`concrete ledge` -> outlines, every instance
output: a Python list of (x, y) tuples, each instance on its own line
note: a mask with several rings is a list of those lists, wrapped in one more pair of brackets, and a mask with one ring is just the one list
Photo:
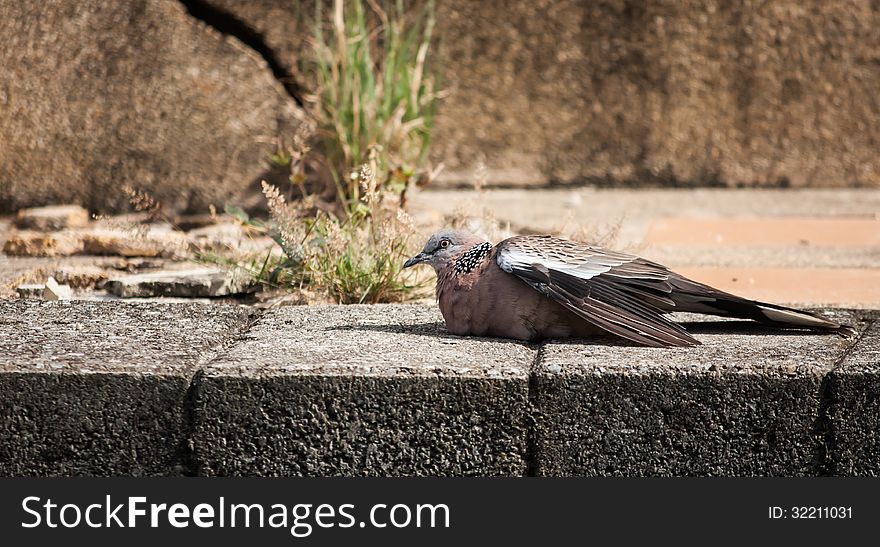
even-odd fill
[(830, 408), (832, 447), (831, 454), (833, 466), (831, 470), (834, 474), (848, 476), (857, 475), (880, 476), (880, 320), (877, 320), (865, 333), (830, 376), (829, 383), (832, 393), (832, 402)]
[[(853, 342), (838, 336), (770, 332), (753, 323), (737, 321), (708, 321), (700, 316), (679, 317), (692, 323), (686, 326), (704, 345), (685, 349), (657, 349), (609, 344), (589, 346), (566, 341), (547, 344), (535, 375), (533, 395), (538, 416), (536, 420), (536, 457), (539, 475), (780, 475), (793, 476), (822, 474), (825, 467), (823, 417), (825, 401), (824, 380)], [(857, 320), (851, 316), (842, 318), (851, 323)]]
[(771, 475), (880, 474), (880, 331), (875, 314), (837, 313), (860, 326), (861, 338), (768, 332), (744, 322), (696, 322), (687, 327), (705, 344), (699, 348), (666, 350), (626, 346), (609, 339), (589, 342), (553, 341), (539, 346), (494, 339), (460, 338), (445, 334), (437, 308), (427, 305), (290, 307), (268, 311), (259, 316), (235, 306), (145, 303), (0, 301), (0, 475), (596, 475)]
[(526, 471), (528, 380), (536, 348), (510, 341), (458, 338), (440, 334), (442, 319), (434, 308), (422, 306), (331, 306), (281, 309), (267, 313), (240, 342), (203, 370), (197, 385), (194, 418), (194, 443), (199, 474), (233, 475), (523, 475)]
[(187, 463), (185, 402), (195, 366), (246, 326), (250, 313), (240, 307), (150, 304), (146, 305), (112, 302), (64, 302), (0, 301), (0, 475), (171, 475), (185, 472)]

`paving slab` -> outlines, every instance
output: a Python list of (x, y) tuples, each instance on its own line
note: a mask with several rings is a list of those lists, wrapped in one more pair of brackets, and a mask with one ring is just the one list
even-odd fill
[(145, 298), (171, 296), (176, 297), (200, 298), (219, 297), (245, 293), (253, 290), (253, 283), (247, 275), (215, 267), (201, 267), (189, 269), (164, 270), (117, 277), (110, 279), (104, 283), (104, 287), (109, 293), (122, 298)]
[(78, 205), (54, 205), (48, 206), (22, 209), (17, 212), (15, 223), (18, 228), (42, 231), (55, 231), (70, 228), (85, 227), (90, 221), (89, 211)]
[(435, 305), (328, 306), (275, 308), (259, 316), (239, 306), (116, 302), (53, 302), (0, 300), (0, 476), (15, 475), (446, 475), (880, 475), (880, 313), (837, 310), (824, 313), (859, 327), (859, 338), (766, 330), (754, 323), (678, 316), (704, 345), (695, 348), (662, 350), (632, 346), (612, 339), (554, 341), (538, 346), (500, 339), (454, 337), (446, 333)]
[(833, 397), (830, 414), (833, 435), (830, 453), (833, 461), (832, 474), (847, 476), (880, 476), (880, 315), (875, 314), (876, 320), (847, 355), (839, 367), (830, 374), (830, 381)]
[(388, 475), (523, 475), (527, 472), (528, 382), (537, 347), (507, 340), (456, 337), (446, 334), (436, 306), (412, 305), (290, 307), (267, 311), (245, 336), (197, 375), (193, 414), (195, 458), (200, 475)]
[(0, 300), (0, 476), (143, 475), (183, 474), (187, 463), (186, 434), (188, 422), (185, 403), (194, 367), (231, 340), (248, 324), (252, 313), (238, 306), (139, 304), (116, 302), (52, 302)]
[(3, 253), (12, 256), (43, 257), (53, 257), (68, 256), (82, 253), (84, 248), (82, 235), (76, 231), (52, 232), (45, 232), (29, 230), (13, 231), (7, 236), (2, 249)]
[[(613, 341), (593, 344), (558, 341), (544, 345), (532, 382), (532, 399), (535, 410), (534, 467), (538, 475), (617, 475), (640, 476), (663, 475), (778, 475), (793, 476), (822, 474), (827, 471), (826, 436), (827, 386), (823, 381), (854, 341), (835, 335), (769, 331), (753, 323), (734, 321), (707, 321), (699, 316), (682, 316), (687, 328), (703, 345), (693, 348), (659, 349), (632, 346)], [(855, 317), (849, 312), (835, 312), (844, 322), (855, 323)]]

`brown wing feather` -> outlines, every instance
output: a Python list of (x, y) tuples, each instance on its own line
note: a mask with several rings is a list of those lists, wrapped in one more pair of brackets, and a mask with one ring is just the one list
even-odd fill
[(690, 346), (700, 344), (680, 326), (664, 317), (662, 307), (675, 306), (670, 297), (669, 270), (658, 264), (636, 257), (547, 236), (521, 236), (507, 239), (499, 244), (496, 259), (503, 270), (516, 276), (587, 321), (612, 333), (638, 343), (653, 346)]

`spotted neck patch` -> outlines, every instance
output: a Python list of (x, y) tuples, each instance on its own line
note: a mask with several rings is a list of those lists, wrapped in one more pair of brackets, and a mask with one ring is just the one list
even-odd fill
[(460, 255), (455, 261), (454, 270), (455, 274), (458, 275), (471, 272), (488, 256), (493, 246), (488, 242), (483, 242), (472, 247)]

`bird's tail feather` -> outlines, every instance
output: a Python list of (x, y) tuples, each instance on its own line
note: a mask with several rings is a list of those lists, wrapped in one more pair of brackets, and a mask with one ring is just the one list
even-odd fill
[(754, 320), (767, 325), (785, 328), (806, 329), (836, 332), (842, 335), (850, 335), (855, 332), (851, 327), (821, 316), (815, 313), (763, 302), (742, 298), (687, 279), (669, 279), (673, 287), (672, 299), (676, 304), (676, 311), (685, 311)]

